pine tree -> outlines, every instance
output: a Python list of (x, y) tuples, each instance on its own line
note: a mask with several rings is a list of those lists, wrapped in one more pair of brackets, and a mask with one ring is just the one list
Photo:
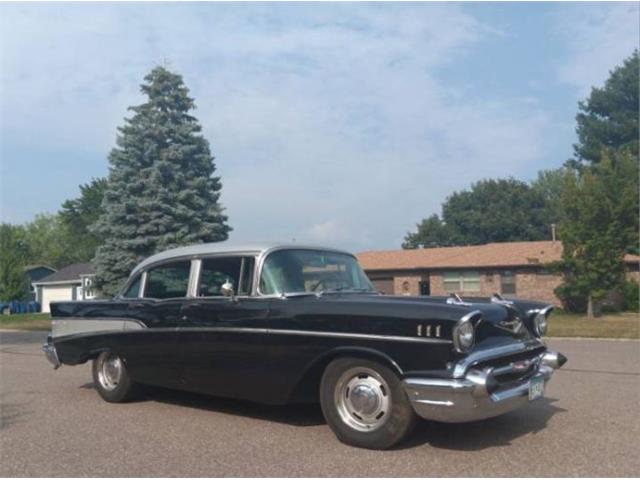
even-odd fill
[(159, 251), (182, 245), (226, 240), (231, 229), (219, 201), (221, 186), (220, 178), (213, 176), (215, 166), (208, 142), (201, 134), (201, 128), (195, 117), (188, 113), (196, 107), (181, 76), (157, 66), (146, 76), (140, 90), (148, 97), (144, 104), (130, 108), (133, 114), (119, 130), (117, 145), (109, 155), (110, 170), (103, 202), (104, 211), (92, 229), (104, 242), (97, 250), (94, 263), (98, 288), (107, 295), (116, 293), (134, 266), (143, 258)]

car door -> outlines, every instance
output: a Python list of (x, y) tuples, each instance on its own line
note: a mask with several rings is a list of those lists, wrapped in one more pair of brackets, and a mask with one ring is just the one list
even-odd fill
[[(127, 336), (127, 356), (130, 370), (133, 377), (140, 382), (169, 387), (180, 387), (182, 383), (182, 367), (178, 353), (178, 328), (180, 315), (188, 293), (191, 264), (190, 259), (159, 264), (151, 267), (144, 274), (145, 281), (140, 281), (140, 286), (143, 290), (136, 299), (132, 293), (128, 301), (128, 317), (138, 322), (144, 328), (133, 330)], [(135, 279), (132, 286), (136, 283)]]
[[(262, 364), (264, 360), (265, 340), (267, 333), (268, 301), (251, 296), (251, 285), (255, 261), (254, 257), (229, 256), (217, 256), (202, 259), (198, 269), (200, 273), (195, 288), (194, 297), (187, 300), (181, 313), (179, 341), (180, 355), (184, 368), (184, 386), (190, 390), (237, 398), (256, 399), (256, 392), (262, 389)], [(233, 297), (223, 296), (221, 286), (228, 282), (233, 285), (234, 293)]]

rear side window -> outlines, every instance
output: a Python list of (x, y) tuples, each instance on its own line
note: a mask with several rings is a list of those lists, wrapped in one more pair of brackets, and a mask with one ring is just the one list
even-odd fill
[(151, 269), (147, 273), (147, 278), (145, 290), (145, 298), (161, 299), (186, 297), (188, 288), (191, 261), (181, 261), (161, 265)]
[(198, 292), (198, 296), (206, 297), (213, 296), (221, 296), (221, 286), (228, 281), (233, 285), (233, 289), (237, 292), (239, 283), (242, 261), (242, 257), (228, 257), (226, 258), (214, 258), (204, 259), (202, 263), (200, 280)]
[(217, 258), (206, 258), (202, 260), (201, 272), (198, 292), (198, 296), (204, 297), (221, 296), (221, 288), (224, 283), (228, 281), (233, 285), (234, 292), (238, 295), (249, 295), (251, 290), (251, 284), (253, 275), (254, 261), (253, 257), (221, 257)]
[(123, 295), (124, 298), (136, 298), (140, 295), (139, 294), (141, 283), (141, 275), (138, 275), (135, 279), (129, 286)]

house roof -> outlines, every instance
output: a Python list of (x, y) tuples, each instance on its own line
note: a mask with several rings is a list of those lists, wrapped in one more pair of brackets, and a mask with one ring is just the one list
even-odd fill
[(94, 273), (91, 263), (76, 263), (67, 266), (33, 283), (41, 284), (54, 283), (70, 283), (79, 282), (82, 275), (90, 275)]
[(34, 264), (32, 265), (27, 265), (24, 267), (24, 271), (27, 272), (40, 268), (42, 268), (50, 270), (50, 271), (55, 273), (56, 269), (48, 265), (40, 264)]
[[(532, 241), (530, 242), (514, 242), (494, 243), (472, 246), (444, 247), (406, 250), (371, 251), (361, 253), (357, 255), (359, 262), (365, 270), (395, 270), (428, 269), (463, 268), (474, 267), (510, 267), (540, 265), (560, 260), (562, 253), (562, 243), (558, 241)], [(625, 263), (640, 263), (640, 256), (632, 255), (625, 255)]]

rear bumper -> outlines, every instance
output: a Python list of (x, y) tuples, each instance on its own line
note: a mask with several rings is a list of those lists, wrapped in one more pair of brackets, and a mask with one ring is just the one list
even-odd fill
[(403, 381), (403, 385), (416, 413), (426, 419), (452, 423), (475, 421), (500, 415), (529, 404), (529, 391), (531, 382), (543, 380), (545, 384), (550, 380), (554, 370), (561, 367), (566, 361), (565, 357), (555, 352), (545, 352), (532, 360), (532, 370), (525, 378), (502, 385), (495, 379), (500, 375), (509, 374), (518, 370), (514, 364), (497, 368), (469, 369), (462, 378), (448, 379), (424, 378), (408, 378)]
[(57, 351), (51, 340), (51, 337), (49, 336), (46, 343), (41, 347), (43, 351), (47, 360), (53, 365), (54, 369), (60, 368), (61, 364), (58, 356)]

